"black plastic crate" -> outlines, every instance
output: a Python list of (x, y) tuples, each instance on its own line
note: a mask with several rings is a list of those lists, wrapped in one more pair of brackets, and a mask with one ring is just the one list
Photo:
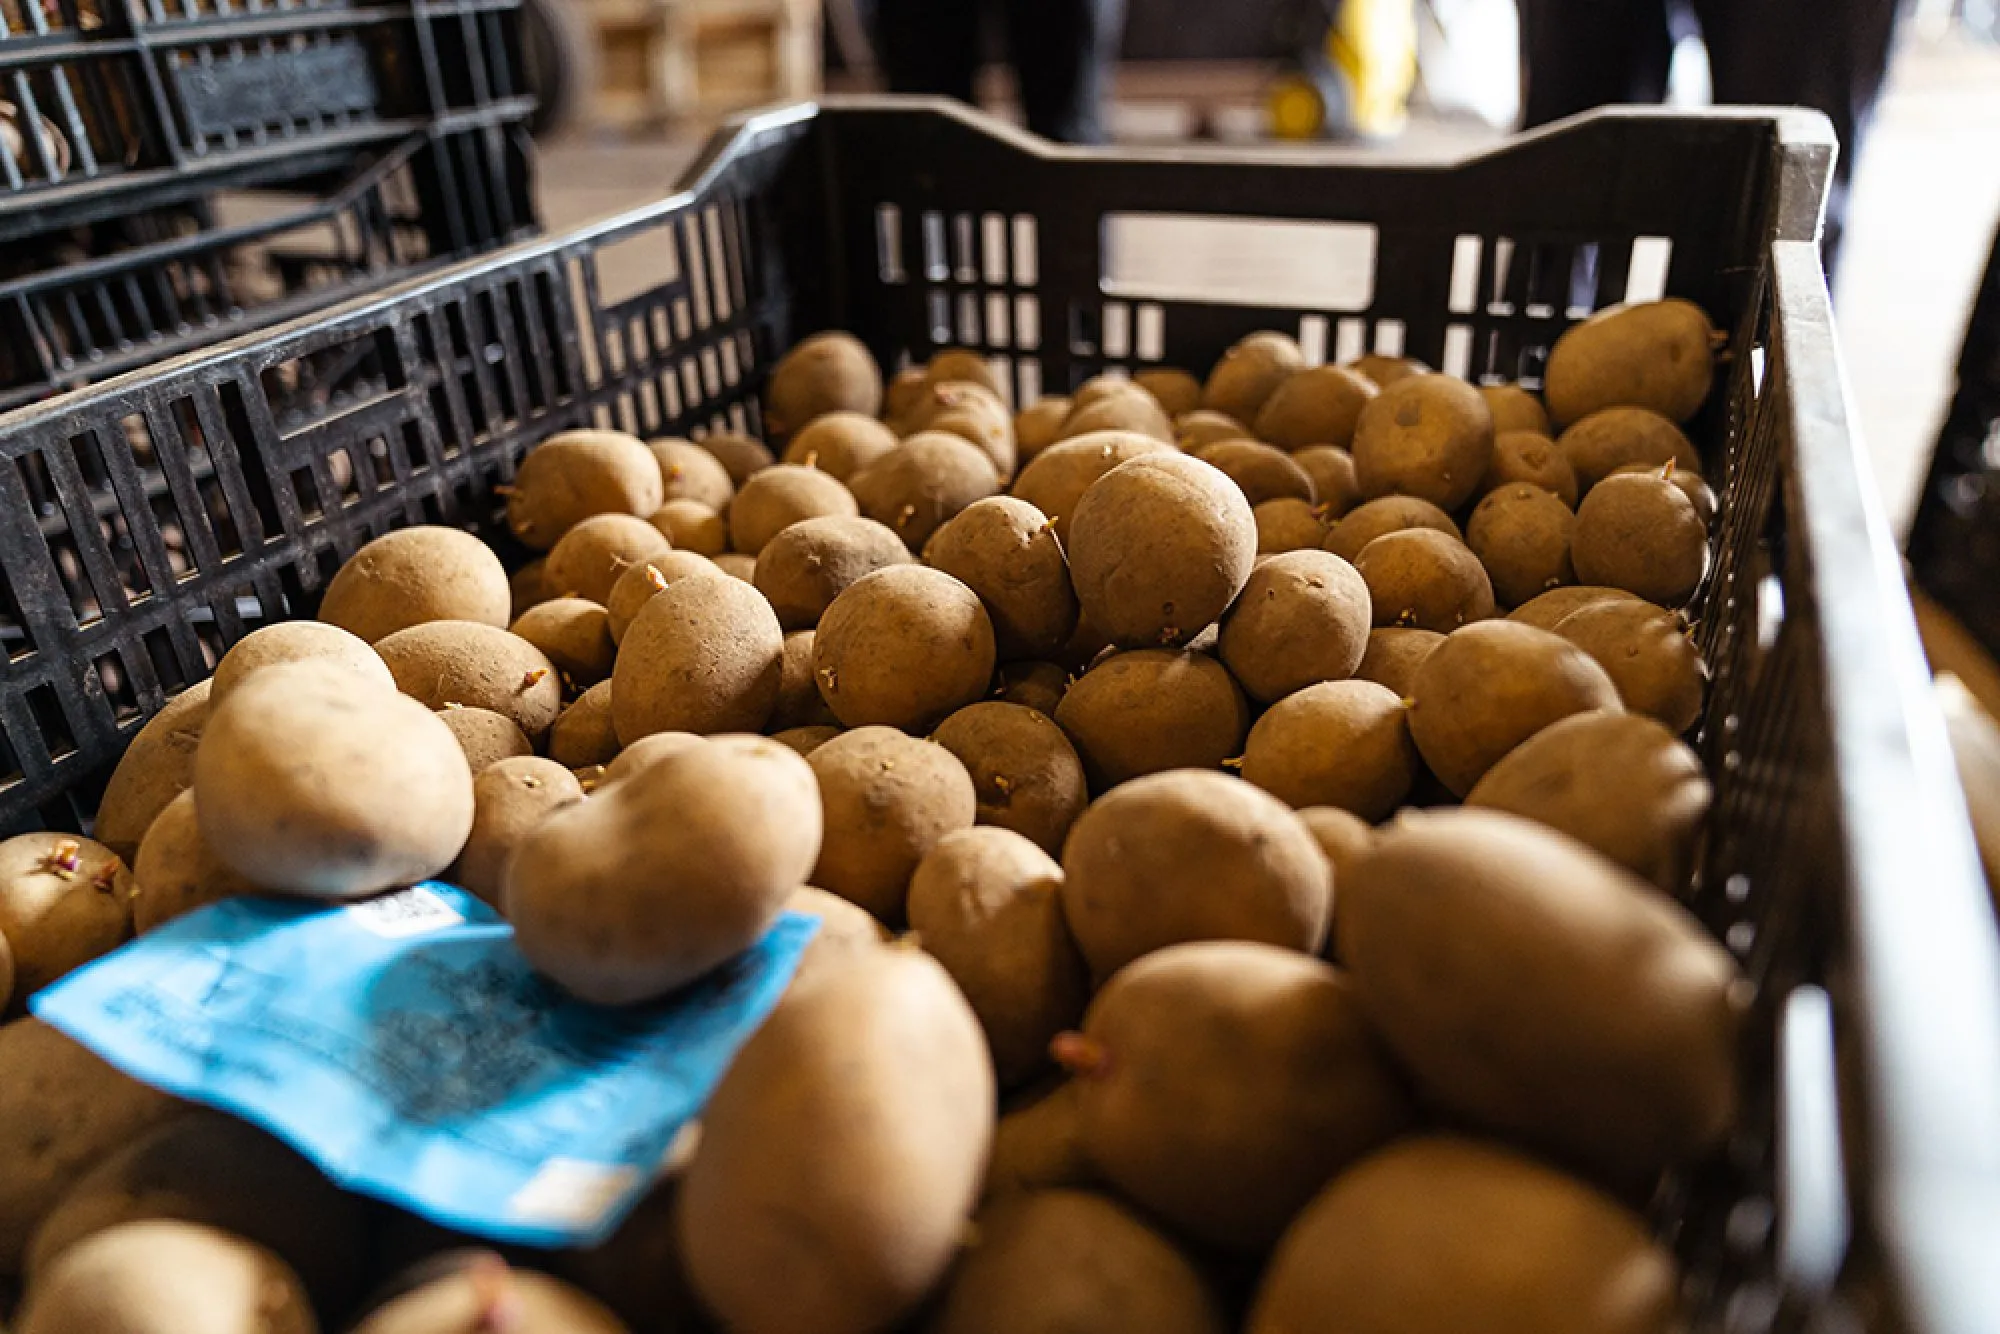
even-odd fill
[(341, 168), (361, 149), (392, 147), (413, 133), (474, 123), (493, 126), (522, 122), (533, 109), (521, 62), (518, 0), (80, 0), (20, 0), (0, 8), (0, 110), (9, 143), (0, 143), (0, 242), (192, 199), (224, 187)]
[[(1253, 327), (1291, 328), (1324, 353), (1394, 347), (1473, 376), (1534, 376), (1553, 337), (1589, 308), (1658, 289), (1702, 302), (1732, 334), (1726, 387), (1694, 427), (1723, 500), (1715, 573), (1700, 609), (1699, 636), (1716, 678), (1698, 736), (1717, 798), (1692, 904), (1755, 982), (1742, 1129), (1718, 1160), (1668, 1181), (1650, 1208), (1687, 1263), (1688, 1300), (1702, 1330), (2000, 1331), (2000, 950), (1891, 542), (1848, 429), (1843, 378), (1815, 241), (1833, 138), (1819, 116), (1788, 112), (1597, 112), (1455, 164), (1402, 167), (1359, 156), (1060, 150), (944, 104), (861, 98), (755, 116), (718, 137), (677, 196), (572, 234), (519, 245), (330, 312), (0, 418), (1, 815), (10, 826), (84, 827), (109, 766), (136, 727), (259, 621), (310, 614), (337, 565), (367, 539), (403, 524), (444, 521), (497, 533), (495, 488), (538, 440), (584, 423), (655, 433), (758, 428), (757, 392), (769, 363), (798, 337), (826, 326), (858, 330), (889, 365), (948, 341), (981, 344), (1019, 396), (1119, 365), (1206, 365)], [(1261, 306), (1193, 289), (1191, 214), (1252, 268), (1278, 256), (1290, 278)]]
[(331, 184), (315, 177), (262, 191), (229, 193), (100, 223), (19, 246), (0, 266), (0, 410), (13, 408), (257, 328), (270, 325), (409, 276), (423, 267), (486, 250), (536, 230), (527, 181), (525, 132), (516, 127), (491, 138), (482, 132), (413, 136), (384, 155), (364, 155), (360, 165)]

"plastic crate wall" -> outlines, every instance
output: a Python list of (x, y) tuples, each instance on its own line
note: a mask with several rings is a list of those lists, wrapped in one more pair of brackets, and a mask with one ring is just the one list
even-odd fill
[[(333, 312), (0, 419), (1, 755), (0, 812), (11, 826), (82, 823), (122, 742), (176, 690), (206, 675), (224, 646), (264, 619), (308, 614), (338, 564), (371, 536), (412, 522), (458, 523), (494, 532), (494, 490), (533, 443), (574, 424), (616, 425), (648, 435), (759, 428), (755, 393), (773, 356), (815, 328), (853, 327), (889, 362), (972, 332), (1020, 383), (1071, 384), (1105, 366), (1154, 360), (1204, 368), (1240, 333), (1270, 325), (1367, 343), (1400, 337), (1404, 351), (1471, 372), (1531, 373), (1550, 340), (1585, 307), (1622, 295), (1635, 239), (1671, 245), (1663, 288), (1703, 303), (1733, 335), (1726, 390), (1693, 426), (1725, 504), (1697, 633), (1716, 676), (1698, 738), (1717, 791), (1694, 907), (1742, 962), (1757, 990), (1746, 1033), (1747, 1106), (1728, 1153), (1666, 1185), (1650, 1212), (1687, 1261), (1689, 1301), (1703, 1331), (1813, 1327), (1987, 1331), (1997, 1327), (1965, 1278), (1966, 1237), (2000, 1237), (2000, 1197), (1965, 1187), (1999, 1153), (2000, 1023), (1966, 996), (2000, 984), (1989, 918), (1945, 752), (1923, 729), (1921, 657), (1846, 430), (1839, 369), (1812, 237), (1831, 144), (1822, 121), (1760, 112), (1689, 118), (1601, 113), (1452, 167), (1057, 151), (938, 107), (867, 101), (763, 116), (710, 148), (686, 193), (571, 235), (518, 246)], [(1368, 298), (1341, 308), (1235, 306), (1103, 291), (1104, 216), (1115, 211), (1335, 220), (1375, 229)]]

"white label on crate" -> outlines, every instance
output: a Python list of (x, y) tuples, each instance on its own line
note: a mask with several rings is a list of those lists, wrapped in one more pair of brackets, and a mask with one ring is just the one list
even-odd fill
[(351, 906), (346, 911), (354, 921), (372, 934), (385, 939), (405, 939), (461, 924), (465, 920), (461, 914), (437, 894), (420, 885)]
[(1206, 215), (1147, 213), (1105, 214), (1101, 230), (1102, 290), (1112, 296), (1333, 311), (1361, 311), (1372, 305), (1378, 231), (1372, 224), (1261, 219)]

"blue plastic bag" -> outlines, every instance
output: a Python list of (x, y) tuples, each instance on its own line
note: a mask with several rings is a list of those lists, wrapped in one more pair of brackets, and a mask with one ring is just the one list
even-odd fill
[(780, 998), (818, 921), (788, 912), (758, 945), (714, 974), (655, 1005), (614, 1009), (580, 1003), (536, 975), (513, 944), (512, 929), (481, 901), (457, 888), (429, 883), (349, 907), (262, 898), (230, 899), (176, 919), (66, 977), (32, 998), (31, 1012), (145, 1083), (251, 1120), (289, 1143), (341, 1185), (401, 1205), (442, 1224), (498, 1240), (549, 1246), (590, 1246), (608, 1235), (649, 1188), (679, 1129), (702, 1108), (732, 1057)]

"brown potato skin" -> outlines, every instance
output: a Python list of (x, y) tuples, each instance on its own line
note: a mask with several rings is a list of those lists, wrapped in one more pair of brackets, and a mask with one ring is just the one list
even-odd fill
[(1059, 891), (1062, 874), (1059, 864), (1039, 847), (1009, 829), (980, 827), (949, 832), (926, 853), (908, 884), (908, 920), (924, 949), (943, 964), (965, 995), (984, 1028), (1000, 1088), (1012, 1088), (1047, 1068), (1050, 1039), (1079, 1022), (1089, 995), (1089, 975), (1063, 920)]
[(1029, 503), (1011, 496), (993, 496), (974, 503), (940, 527), (924, 546), (924, 562), (958, 579), (978, 595), (992, 622), (997, 656), (1004, 660), (1047, 657), (1059, 651), (1075, 631), (1078, 610), (1063, 549), (1045, 515)]
[(814, 631), (808, 629), (789, 632), (785, 635), (781, 682), (778, 700), (766, 729), (776, 732), (802, 727), (834, 725), (837, 721), (820, 696), (814, 673), (814, 647), (816, 636)]
[(767, 601), (753, 588), (737, 580), (699, 577), (677, 581), (645, 603), (623, 635), (612, 676), (613, 718), (620, 744), (628, 746), (651, 733), (673, 731), (702, 733), (763, 730), (775, 708), (783, 678), (783, 633)]
[(1083, 1139), (1092, 1161), (1119, 1190), (1191, 1237), (1229, 1251), (1261, 1255), (1327, 1179), (1401, 1130), (1410, 1117), (1407, 1093), (1371, 1032), (1353, 983), (1325, 962), (1268, 944), (1205, 940), (1167, 946), (1124, 967), (1093, 997), (1082, 1028), (1089, 1064), (1079, 1070)]
[(1335, 901), (1354, 862), (1372, 846), (1374, 834), (1370, 825), (1351, 811), (1334, 807), (1310, 807), (1297, 810), (1297, 816), (1316, 840), (1332, 867)]
[(1410, 696), (1418, 670), (1431, 651), (1444, 641), (1445, 636), (1437, 632), (1409, 627), (1381, 627), (1370, 631), (1366, 650), (1353, 675), (1355, 679), (1371, 681), (1384, 686), (1406, 700)]
[(849, 482), (860, 513), (891, 528), (915, 553), (942, 524), (978, 500), (1001, 492), (1003, 479), (990, 458), (976, 446), (955, 434), (939, 431), (924, 431), (904, 439), (896, 449), (854, 475)]
[[(696, 444), (701, 451), (721, 465), (731, 485), (732, 493), (758, 472), (774, 465), (776, 460), (769, 446), (757, 439), (731, 433), (712, 433), (701, 438)], [(722, 506), (716, 506), (719, 510), (728, 503), (726, 497)], [(671, 499), (672, 482), (670, 478), (669, 489)]]
[(1378, 393), (1378, 385), (1348, 367), (1323, 366), (1296, 371), (1279, 384), (1260, 409), (1253, 425), (1257, 438), (1288, 452), (1315, 445), (1331, 445), (1345, 449), (1351, 444), (1362, 409)]
[(1205, 409), (1197, 409), (1175, 415), (1176, 443), (1184, 452), (1195, 452), (1202, 447), (1222, 440), (1255, 439), (1249, 425), (1226, 414)]
[(1147, 435), (1166, 443), (1173, 443), (1175, 436), (1174, 425), (1169, 415), (1152, 395), (1126, 381), (1110, 381), (1102, 392), (1086, 399), (1082, 390), (1074, 397), (1072, 410), (1061, 428), (1063, 439), (1106, 430), (1131, 431)]
[[(548, 757), (571, 770), (612, 763), (620, 750), (612, 711), (610, 681), (602, 681), (586, 690), (566, 707), (550, 730), (547, 743)], [(482, 770), (475, 768), (475, 776)]]
[(648, 518), (648, 522), (666, 536), (672, 548), (706, 556), (719, 555), (729, 549), (729, 532), (727, 520), (714, 509), (696, 500), (678, 498), (668, 501)]
[(882, 523), (857, 516), (826, 516), (798, 522), (777, 535), (760, 552), (752, 582), (769, 601), (787, 631), (814, 628), (836, 595), (862, 576), (892, 565), (911, 563), (912, 556), (899, 535)]
[(1466, 806), (1498, 810), (1531, 819), (1570, 836), (1672, 895), (1684, 892), (1692, 868), (1695, 842), (1713, 796), (1699, 757), (1654, 719), (1634, 713), (1592, 713), (1577, 714), (1542, 730), (1502, 758), (1466, 796)]
[(465, 754), (470, 771), (476, 775), (493, 762), (511, 756), (533, 754), (533, 745), (512, 719), (487, 709), (448, 705), (434, 711), (453, 733)]
[(792, 436), (782, 456), (782, 463), (814, 467), (843, 482), (892, 450), (899, 442), (896, 433), (883, 423), (863, 414), (844, 410), (821, 414)]
[(1476, 506), (1466, 526), (1467, 545), (1487, 571), (1496, 600), (1502, 606), (1515, 607), (1553, 588), (1576, 582), (1570, 550), (1574, 516), (1556, 495), (1537, 486), (1522, 483), (1504, 486), (1488, 493)]
[(1466, 627), (1450, 635), (1427, 656), (1413, 684), (1409, 720), (1412, 735), (1428, 768), (1461, 799), (1502, 756), (1538, 731), (1564, 717), (1594, 709), (1621, 711), (1615, 685), (1593, 659), (1554, 634), (1509, 621), (1489, 621)]
[[(1432, 1105), (1457, 1118), (1589, 1169), (1613, 1184), (1649, 1182), (1666, 1166), (1687, 1161), (1717, 1146), (1732, 1127), (1738, 1104), (1738, 1030), (1744, 998), (1732, 958), (1686, 912), (1636, 877), (1562, 834), (1497, 810), (1461, 809), (1407, 814), (1379, 833), (1371, 852), (1357, 864), (1339, 896), (1337, 942), (1376, 1029)], [(1454, 940), (1479, 939), (1483, 966), (1470, 971), (1445, 962)]]
[(164, 708), (139, 730), (114, 769), (98, 805), (93, 831), (96, 838), (129, 864), (136, 858), (141, 840), (155, 818), (173, 798), (192, 784), (195, 753), (209, 714), (212, 678), (194, 684), (166, 701)]
[(1270, 445), (1248, 440), (1230, 440), (1207, 445), (1193, 452), (1194, 456), (1220, 470), (1231, 479), (1253, 507), (1268, 500), (1290, 498), (1311, 502), (1316, 498), (1311, 476), (1286, 453)]
[(1339, 680), (1352, 675), (1364, 655), (1372, 616), (1368, 584), (1354, 566), (1325, 551), (1307, 550), (1276, 555), (1255, 570), (1221, 624), (1219, 656), (1249, 696), (1269, 704), (1317, 682)]
[(402, 630), (378, 642), (377, 649), (390, 669), (398, 690), (435, 711), (454, 704), (491, 711), (509, 719), (534, 743), (544, 737), (561, 709), (563, 680), (555, 664), (529, 641), (493, 627), (468, 622), (436, 621)]
[(1456, 511), (1473, 496), (1491, 461), (1495, 424), (1483, 398), (1475, 388), (1449, 376), (1419, 373), (1393, 382), (1363, 408), (1351, 443), (1357, 478), (1363, 493), (1372, 497), (1405, 493), (1428, 501), (1447, 511)]
[[(663, 504), (677, 500), (694, 500), (719, 514), (725, 513), (733, 498), (739, 479), (727, 463), (709, 445), (678, 438), (652, 440), (647, 447), (654, 457), (663, 481)], [(763, 453), (760, 466), (770, 466), (770, 453), (754, 442), (745, 441)]]
[(78, 836), (55, 832), (32, 832), (0, 842), (0, 931), (10, 946), (17, 1004), (8, 1006), (8, 1015), (21, 1013), (29, 996), (124, 942), (130, 936), (133, 881), (125, 862), (104, 845)]
[(1555, 624), (1554, 632), (1591, 655), (1610, 676), (1627, 711), (1654, 717), (1676, 735), (1685, 734), (1701, 716), (1709, 673), (1682, 617), (1635, 598), (1600, 602), (1572, 611)]
[(623, 748), (607, 768), (601, 783), (620, 781), (659, 760), (702, 744), (707, 738), (693, 733), (670, 731), (650, 734)]
[(821, 619), (814, 646), (814, 671), (821, 697), (844, 727), (882, 724), (917, 732), (987, 693), (995, 662), (994, 634), (989, 616), (973, 591), (949, 575), (922, 565), (897, 565), (868, 574), (840, 592)]
[(1026, 706), (997, 699), (978, 702), (957, 711), (941, 722), (931, 738), (958, 758), (972, 778), (977, 799), (977, 822), (1020, 834), (1052, 856), (1059, 856), (1065, 836), (1089, 800), (1084, 768), (1068, 737), (1049, 715)]
[(1188, 650), (1149, 649), (1112, 653), (1072, 683), (1055, 709), (1054, 719), (1074, 744), (1095, 792), (1102, 793), (1132, 778), (1173, 769), (1214, 769), (1238, 753), (1249, 726), (1249, 711), (1240, 687), (1221, 664), (1208, 655)]
[(1445, 633), (1498, 614), (1490, 577), (1475, 555), (1461, 542), (1427, 528), (1414, 528), (1388, 533), (1367, 544), (1355, 559), (1354, 566), (1366, 583), (1375, 627), (1405, 626)]
[(210, 706), (219, 704), (247, 674), (269, 665), (311, 658), (333, 661), (385, 687), (394, 684), (385, 666), (367, 642), (339, 627), (321, 622), (301, 620), (275, 623), (258, 629), (237, 642), (222, 656), (210, 681)]
[(503, 875), (508, 857), (540, 821), (555, 811), (584, 800), (584, 789), (563, 762), (532, 756), (522, 756), (500, 761), (479, 774), (474, 781), (475, 813), (471, 832), (457, 860), (443, 877), (498, 909), (501, 905)]
[(1312, 480), (1316, 508), (1327, 523), (1335, 522), (1358, 505), (1362, 499), (1351, 455), (1345, 449), (1329, 445), (1312, 445), (1294, 452), (1292, 458)]
[(1248, 335), (1230, 348), (1212, 370), (1203, 388), (1202, 408), (1222, 413), (1247, 424), (1253, 422), (1263, 405), (1290, 375), (1304, 368), (1304, 356), (1295, 339), (1277, 331), (1261, 331)]
[(986, 384), (973, 381), (932, 381), (917, 398), (902, 426), (905, 436), (920, 433), (946, 433), (967, 441), (985, 455), (1003, 482), (1013, 476), (1018, 462), (1011, 415), (997, 393)]
[(1654, 1240), (1644, 1220), (1572, 1177), (1494, 1144), (1433, 1132), (1400, 1140), (1359, 1163), (1326, 1187), (1291, 1225), (1264, 1273), (1245, 1328), (1246, 1334), (1287, 1334), (1321, 1328), (1351, 1334), (1452, 1334), (1477, 1328), (1490, 1334), (1673, 1334), (1684, 1327), (1678, 1305), (1679, 1278), (1674, 1258)]
[(1579, 484), (1574, 467), (1555, 441), (1544, 432), (1502, 429), (1496, 436), (1492, 459), (1478, 489), (1483, 495), (1510, 484), (1523, 483), (1540, 487), (1555, 495), (1572, 512), (1579, 500)]
[(1022, 705), (1053, 719), (1062, 699), (1070, 686), (1070, 676), (1066, 669), (1056, 662), (1044, 661), (1026, 661), (1002, 664), (996, 671), (995, 699)]
[(1545, 394), (1551, 415), (1559, 422), (1573, 422), (1596, 410), (1627, 405), (1649, 408), (1679, 423), (1689, 420), (1708, 398), (1713, 381), (1715, 331), (1699, 306), (1676, 298), (1607, 308), (1566, 331), (1551, 350), (1545, 370)]
[(225, 898), (258, 892), (256, 886), (217, 858), (202, 836), (191, 790), (173, 800), (148, 831), (134, 867), (131, 907), (133, 931), (140, 934), (194, 909)]
[[(492, 1320), (496, 1287), (508, 1299), (500, 1318), (524, 1334), (631, 1334), (607, 1305), (568, 1281), (531, 1269), (510, 1267), (494, 1252), (459, 1252), (460, 1264), (441, 1257), (419, 1284), (382, 1303), (352, 1330), (352, 1334), (436, 1334), (474, 1330)], [(582, 1272), (588, 1263), (581, 1252), (557, 1252), (550, 1257), (551, 1263)], [(670, 1268), (648, 1275), (670, 1285), (674, 1278)], [(648, 1313), (659, 1318), (675, 1318), (674, 1311), (651, 1307)], [(663, 1291), (655, 1288), (648, 1294), (658, 1301)], [(427, 1276), (441, 1267), (438, 1277)]]
[(809, 725), (785, 729), (771, 733), (771, 739), (787, 746), (803, 756), (809, 755), (821, 745), (839, 735), (843, 729), (834, 725)]
[(981, 1192), (983, 1204), (1023, 1192), (1052, 1188), (1095, 1185), (1099, 1181), (1082, 1143), (1079, 1084), (1071, 1078), (1049, 1087), (1036, 1086), (1016, 1095), (1002, 1107)]
[(1578, 578), (1587, 583), (1622, 588), (1667, 608), (1684, 607), (1700, 586), (1711, 564), (1707, 528), (1685, 493), (1664, 476), (1653, 474), (1615, 474), (1592, 489), (1579, 507), (1571, 545)]
[(949, 832), (973, 827), (978, 811), (974, 785), (963, 764), (945, 747), (882, 726), (858, 727), (818, 746), (805, 759), (816, 779), (825, 821), (825, 836), (809, 878), (813, 884), (861, 906), (892, 926), (904, 921), (910, 879), (926, 854)]
[(628, 567), (646, 562), (671, 549), (667, 534), (646, 519), (624, 514), (590, 516), (570, 529), (547, 554), (543, 579), (560, 598), (584, 598), (601, 606), (608, 602), (612, 587)]
[(945, 1275), (974, 1202), (993, 1130), (995, 1086), (978, 1021), (942, 967), (916, 950), (887, 948), (858, 955), (796, 987), (738, 1054), (705, 1111), (703, 1143), (682, 1187), (679, 1232), (690, 1277), (705, 1306), (731, 1329), (757, 1334), (809, 1329), (825, 1334), (859, 1334), (895, 1326)]
[(317, 1324), (298, 1276), (267, 1249), (208, 1226), (169, 1220), (143, 1220), (117, 1225), (84, 1241), (62, 1256), (28, 1295), (21, 1312), (21, 1334), (160, 1334), (180, 1330), (253, 1330), (258, 1334), (315, 1334)]
[(1603, 602), (1643, 601), (1625, 590), (1592, 585), (1580, 585), (1553, 589), (1530, 600), (1508, 613), (1507, 619), (1536, 628), (1553, 631), (1562, 620), (1581, 608)]
[(1099, 984), (1133, 959), (1171, 944), (1204, 939), (1252, 940), (1313, 953), (1325, 938), (1332, 894), (1327, 864), (1311, 836), (1284, 805), (1255, 787), (1218, 772), (1179, 770), (1137, 778), (1098, 799), (1078, 821), (1064, 849), (1063, 905), (1073, 935)]
[(607, 627), (615, 645), (621, 644), (625, 633), (643, 605), (672, 582), (689, 577), (726, 577), (713, 561), (690, 551), (674, 551), (670, 550), (625, 570), (614, 585), (606, 605)]
[(1072, 402), (1068, 397), (1046, 396), (1014, 415), (1014, 427), (1019, 465), (1024, 466), (1040, 453), (1058, 440), (1062, 425), (1071, 410)]
[(1493, 416), (1496, 433), (1523, 432), (1537, 433), (1546, 437), (1552, 428), (1548, 412), (1537, 395), (1517, 384), (1479, 385), (1479, 390)]
[(1350, 811), (1371, 823), (1387, 818), (1406, 798), (1420, 770), (1420, 760), (1409, 733), (1406, 707), (1395, 693), (1370, 681), (1328, 681), (1301, 689), (1274, 704), (1251, 729), (1243, 756), (1242, 777), (1296, 809), (1330, 805)]
[(608, 614), (603, 604), (579, 598), (554, 598), (527, 611), (510, 626), (509, 632), (542, 650), (572, 688), (583, 691), (608, 678), (615, 658), (616, 645), (610, 636)]
[(1253, 516), (1257, 530), (1257, 552), (1259, 556), (1302, 550), (1318, 550), (1325, 539), (1327, 530), (1321, 520), (1318, 508), (1305, 500), (1294, 498), (1280, 498), (1253, 505)]
[(1133, 382), (1150, 393), (1170, 416), (1175, 417), (1200, 409), (1202, 389), (1200, 381), (1186, 370), (1172, 367), (1160, 367), (1139, 371), (1133, 375)]
[(775, 437), (787, 437), (823, 413), (846, 410), (874, 417), (881, 407), (883, 388), (881, 372), (865, 345), (845, 331), (824, 331), (800, 341), (773, 367), (766, 389), (766, 425)]
[(431, 621), (464, 620), (504, 629), (513, 601), (506, 573), (495, 553), (473, 536), (455, 529), (425, 526), (394, 531), (371, 541), (347, 560), (329, 583), (320, 605), (317, 619), (346, 630), (372, 644), (397, 631)]
[(1462, 532), (1450, 516), (1430, 502), (1412, 496), (1387, 496), (1355, 506), (1333, 524), (1323, 545), (1324, 549), (1353, 563), (1369, 543), (1389, 533), (1414, 529), (1430, 529), (1462, 542)]
[(646, 457), (647, 449), (637, 438), (620, 431), (586, 429), (563, 432), (549, 438), (523, 458), (506, 496), (508, 527), (523, 544), (537, 551), (548, 551), (572, 526), (594, 515), (612, 513), (645, 516), (657, 510), (665, 499), (659, 469)]
[(1600, 482), (1620, 468), (1636, 463), (1658, 468), (1671, 461), (1679, 469), (1701, 474), (1701, 460), (1688, 439), (1671, 420), (1640, 407), (1614, 407), (1590, 414), (1566, 428), (1557, 442), (1576, 475), (1580, 496), (1586, 496)]
[(1427, 373), (1429, 369), (1424, 363), (1413, 358), (1379, 353), (1368, 353), (1347, 364), (1347, 368), (1367, 378), (1379, 387), (1385, 388), (1403, 379)]
[(1060, 440), (1038, 454), (1013, 482), (1011, 494), (1031, 504), (1048, 517), (1066, 551), (1072, 518), (1080, 498), (1091, 485), (1115, 467), (1138, 456), (1171, 448), (1155, 438), (1131, 431), (1105, 431)]
[(728, 517), (732, 549), (754, 557), (786, 527), (810, 518), (830, 516), (859, 516), (859, 507), (854, 496), (840, 480), (815, 468), (792, 464), (780, 464), (761, 471), (745, 482), (730, 507)]
[[(1719, 510), (1719, 501), (1714, 491), (1702, 477), (1695, 472), (1677, 467), (1669, 479), (1686, 494), (1704, 525), (1712, 525)], [(1627, 464), (1614, 469), (1612, 475), (1636, 472), (1659, 472), (1660, 468), (1644, 464)]]

